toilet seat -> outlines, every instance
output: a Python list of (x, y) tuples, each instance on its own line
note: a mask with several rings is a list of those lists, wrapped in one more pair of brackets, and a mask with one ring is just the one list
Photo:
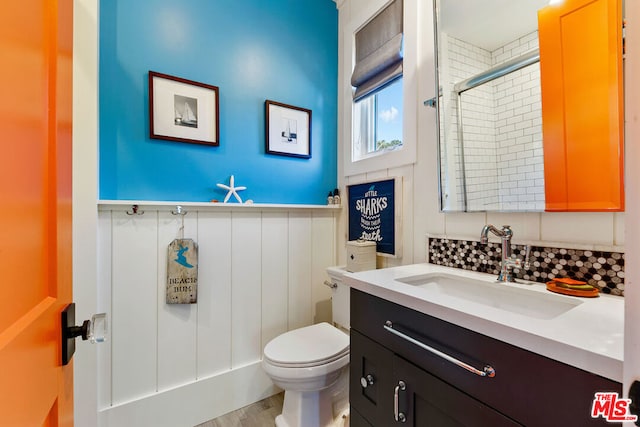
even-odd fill
[(305, 368), (318, 366), (331, 363), (340, 359), (349, 354), (349, 337), (344, 333), (324, 322), (287, 332), (271, 340), (264, 348), (264, 359), (273, 366), (288, 368)]

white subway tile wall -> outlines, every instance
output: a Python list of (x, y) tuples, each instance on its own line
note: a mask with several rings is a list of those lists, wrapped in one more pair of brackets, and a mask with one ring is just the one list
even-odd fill
[[(544, 180), (542, 150), (540, 77), (539, 62), (505, 76), (462, 93), (462, 119), (464, 123), (464, 132), (463, 136), (468, 210), (544, 210)], [(537, 32), (531, 32), (491, 52), (452, 37), (445, 37), (443, 41), (449, 61), (441, 71), (443, 75), (443, 93), (450, 95), (443, 98), (445, 113), (451, 115), (451, 129), (441, 128), (450, 141), (443, 149), (443, 156), (451, 156), (456, 160), (448, 159), (449, 163), (460, 164), (460, 152), (456, 127), (458, 119), (453, 84), (538, 47)], [(448, 179), (455, 179), (457, 183), (457, 193), (461, 194), (462, 178), (449, 173)], [(454, 199), (452, 208), (461, 207), (458, 200)]]

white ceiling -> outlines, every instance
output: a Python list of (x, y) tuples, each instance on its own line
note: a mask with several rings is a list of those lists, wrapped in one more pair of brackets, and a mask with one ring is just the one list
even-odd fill
[(440, 31), (444, 31), (450, 35), (491, 51), (530, 32), (534, 31), (537, 27), (537, 10), (547, 5), (550, 0), (440, 0), (440, 12), (441, 22), (438, 23)]

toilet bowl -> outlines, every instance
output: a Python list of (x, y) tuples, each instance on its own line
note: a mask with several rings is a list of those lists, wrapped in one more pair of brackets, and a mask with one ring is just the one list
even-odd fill
[[(264, 348), (262, 366), (265, 372), (275, 384), (285, 391), (283, 411), (276, 419), (276, 427), (339, 427), (348, 426), (348, 385), (349, 335), (339, 328), (324, 322), (286, 332), (270, 341)], [(333, 283), (343, 287), (340, 275), (345, 271), (332, 267), (329, 272)], [(336, 288), (333, 287), (332, 307), (336, 309)], [(339, 311), (349, 306), (341, 300)]]

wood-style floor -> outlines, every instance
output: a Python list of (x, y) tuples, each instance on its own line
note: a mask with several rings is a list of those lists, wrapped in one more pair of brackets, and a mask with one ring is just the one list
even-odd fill
[(195, 427), (274, 427), (276, 416), (282, 412), (284, 394), (283, 392), (263, 400), (229, 413), (199, 425)]

